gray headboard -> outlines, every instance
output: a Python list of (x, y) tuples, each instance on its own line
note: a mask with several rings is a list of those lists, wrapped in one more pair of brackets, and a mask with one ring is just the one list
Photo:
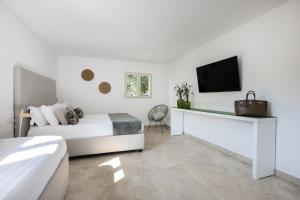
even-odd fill
[[(29, 106), (37, 106), (54, 104), (57, 102), (56, 93), (56, 81), (25, 69), (21, 67), (14, 67), (14, 120), (15, 118), (14, 135), (15, 137), (19, 135), (19, 130), (20, 120), (19, 116), (22, 108), (25, 112)], [(30, 118), (23, 118), (22, 123), (21, 132), (21, 136), (26, 136), (29, 128), (29, 124)]]

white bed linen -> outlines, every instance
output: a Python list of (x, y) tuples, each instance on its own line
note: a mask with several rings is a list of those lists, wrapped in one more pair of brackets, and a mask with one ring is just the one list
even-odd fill
[(30, 137), (2, 139), (0, 141), (0, 199), (18, 200), (22, 199), (31, 200), (37, 200), (50, 179), (64, 156), (67, 149), (65, 141), (61, 137), (55, 136), (42, 136), (40, 137)]
[(65, 140), (71, 139), (86, 138), (100, 136), (112, 136), (113, 134), (113, 126), (108, 114), (96, 114), (92, 115), (85, 115), (83, 119), (80, 119), (79, 123), (75, 125), (65, 125), (51, 126), (35, 127), (31, 127), (28, 132), (28, 136), (52, 135), (62, 136)]

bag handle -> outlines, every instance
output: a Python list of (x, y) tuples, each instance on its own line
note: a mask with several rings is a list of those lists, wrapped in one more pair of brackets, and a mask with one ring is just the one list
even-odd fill
[(255, 92), (253, 90), (249, 90), (251, 91), (248, 91), (246, 96), (246, 100), (248, 100), (248, 96), (251, 95), (253, 95), (255, 101), (256, 97)]

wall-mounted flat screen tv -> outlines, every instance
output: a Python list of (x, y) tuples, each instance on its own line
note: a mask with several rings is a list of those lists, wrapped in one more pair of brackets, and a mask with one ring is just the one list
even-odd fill
[(237, 56), (230, 58), (213, 63), (196, 68), (197, 74), (199, 92), (201, 93), (210, 92), (215, 92), (236, 91), (240, 91), (241, 87), (239, 73), (238, 60)]

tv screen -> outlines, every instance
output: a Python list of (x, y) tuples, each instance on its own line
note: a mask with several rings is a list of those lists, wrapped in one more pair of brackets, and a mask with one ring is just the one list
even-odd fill
[(198, 85), (199, 91), (200, 93), (209, 92), (215, 92), (236, 91), (240, 91), (241, 89), (239, 74), (238, 63), (237, 56), (230, 58), (213, 63), (199, 67), (195, 70), (197, 70)]

